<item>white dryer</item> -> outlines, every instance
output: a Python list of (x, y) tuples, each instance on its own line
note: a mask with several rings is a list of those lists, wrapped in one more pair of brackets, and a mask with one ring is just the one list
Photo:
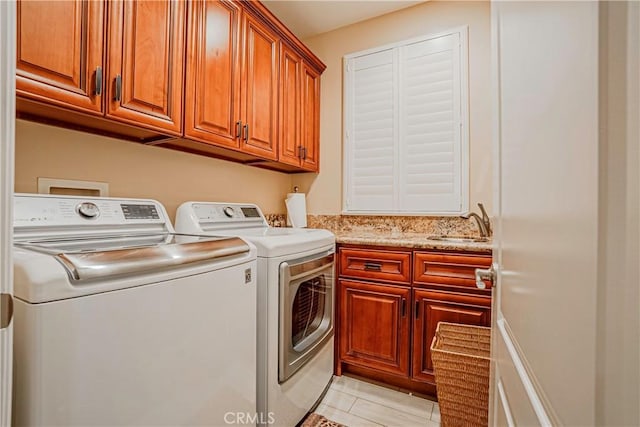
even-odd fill
[(176, 230), (185, 233), (238, 235), (255, 244), (258, 250), (258, 413), (262, 423), (290, 427), (296, 425), (319, 400), (332, 379), (334, 355), (334, 272), (335, 236), (328, 230), (279, 228), (270, 228), (257, 205), (202, 202), (187, 202), (179, 206), (176, 217)]
[(175, 234), (163, 205), (152, 200), (48, 196), (19, 194), (14, 197), (15, 356), (14, 413), (16, 426), (81, 425), (225, 425), (251, 416), (255, 425), (256, 400), (256, 248), (240, 238), (218, 237)]

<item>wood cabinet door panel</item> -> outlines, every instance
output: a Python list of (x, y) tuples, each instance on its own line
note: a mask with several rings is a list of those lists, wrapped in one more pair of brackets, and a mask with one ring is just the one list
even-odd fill
[(414, 289), (413, 293), (414, 311), (412, 373), (412, 379), (434, 383), (433, 368), (430, 349), (437, 326), (440, 321), (481, 326), (490, 326), (491, 318), (491, 297), (460, 294), (444, 292), (438, 292), (420, 289)]
[(109, 36), (109, 81), (107, 85), (109, 100), (107, 115), (120, 120), (163, 130), (175, 134), (182, 134), (182, 106), (184, 63), (184, 42), (185, 2), (172, 0), (160, 1), (114, 1), (110, 3)]
[(319, 143), (320, 121), (320, 74), (306, 64), (306, 63), (302, 63), (302, 69), (301, 134), (303, 150), (301, 167), (306, 170), (316, 172), (319, 170)]
[(245, 14), (244, 23), (244, 33), (243, 88), (244, 92), (243, 101), (244, 120), (241, 144), (242, 150), (267, 159), (277, 160), (277, 138), (278, 64), (278, 37), (268, 28), (250, 15)]
[(340, 281), (341, 296), (340, 313), (340, 357), (343, 361), (377, 369), (386, 372), (400, 375), (408, 376), (409, 349), (409, 333), (410, 323), (408, 309), (410, 294), (410, 289), (401, 287), (377, 285), (350, 281)]
[(377, 250), (362, 249), (340, 248), (340, 276), (372, 280), (376, 280), (406, 284), (410, 283), (410, 274), (411, 254), (407, 252), (381, 251)]
[(224, 0), (217, 1), (203, 0), (188, 2), (188, 49), (185, 94), (185, 135), (202, 141), (235, 148), (240, 146), (240, 57), (239, 53), (240, 39), (241, 10), (237, 3)]
[(95, 114), (102, 114), (102, 84), (96, 92), (96, 77), (102, 72), (104, 44), (103, 30), (104, 6), (103, 1), (40, 1), (25, 0), (17, 2), (17, 72), (16, 89), (18, 95)]
[(299, 166), (301, 161), (300, 154), (301, 150), (300, 117), (300, 113), (301, 67), (302, 61), (301, 57), (285, 44), (280, 43), (280, 59), (281, 63), (280, 76), (280, 97), (279, 102), (280, 106), (279, 121), (279, 154), (278, 161), (295, 166)]
[[(476, 288), (475, 275), (475, 269), (480, 268), (486, 269), (491, 266), (492, 259), (491, 255), (454, 254), (431, 252), (416, 252), (414, 255), (414, 272), (413, 279), (414, 283), (427, 284), (440, 284)], [(488, 290), (491, 286), (491, 282), (485, 281)]]

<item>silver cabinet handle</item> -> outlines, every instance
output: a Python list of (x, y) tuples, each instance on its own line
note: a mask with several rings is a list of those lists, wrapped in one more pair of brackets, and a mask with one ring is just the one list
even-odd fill
[(364, 262), (364, 264), (363, 266), (365, 271), (381, 271), (382, 267), (382, 264), (379, 262)]
[(486, 285), (483, 280), (488, 280), (493, 284), (496, 280), (496, 271), (493, 265), (488, 269), (475, 269), (475, 279), (477, 288), (482, 289), (486, 289)]
[(117, 101), (121, 101), (122, 83), (122, 79), (121, 75), (117, 75), (115, 79), (115, 93), (114, 100)]
[(241, 137), (242, 121), (238, 121), (237, 123), (236, 121), (236, 138), (240, 138)]
[(95, 95), (100, 96), (102, 93), (102, 84), (103, 76), (102, 67), (98, 66), (96, 69), (95, 74)]
[(248, 141), (249, 137), (249, 124), (245, 124), (243, 128), (244, 130), (244, 138), (243, 138), (245, 142)]

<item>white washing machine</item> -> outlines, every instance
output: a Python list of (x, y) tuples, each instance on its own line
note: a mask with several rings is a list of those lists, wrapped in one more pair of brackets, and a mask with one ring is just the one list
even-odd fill
[(334, 345), (334, 270), (335, 236), (327, 230), (279, 228), (270, 228), (257, 205), (224, 203), (188, 202), (179, 206), (176, 217), (176, 230), (185, 233), (238, 235), (255, 244), (258, 250), (258, 412), (263, 423), (290, 427), (297, 424), (322, 396), (333, 375)]
[(222, 425), (256, 419), (256, 248), (240, 238), (201, 236), (175, 234), (163, 205), (151, 200), (49, 196), (18, 194), (14, 199), (15, 340), (14, 423), (21, 426)]

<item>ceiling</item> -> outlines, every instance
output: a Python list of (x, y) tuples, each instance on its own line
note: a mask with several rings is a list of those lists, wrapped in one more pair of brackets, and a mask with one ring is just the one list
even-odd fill
[(263, 0), (263, 4), (287, 26), (298, 38), (303, 39), (361, 21), (424, 2), (426, 0), (418, 1), (399, 0), (389, 1), (366, 0), (352, 1), (320, 0)]

